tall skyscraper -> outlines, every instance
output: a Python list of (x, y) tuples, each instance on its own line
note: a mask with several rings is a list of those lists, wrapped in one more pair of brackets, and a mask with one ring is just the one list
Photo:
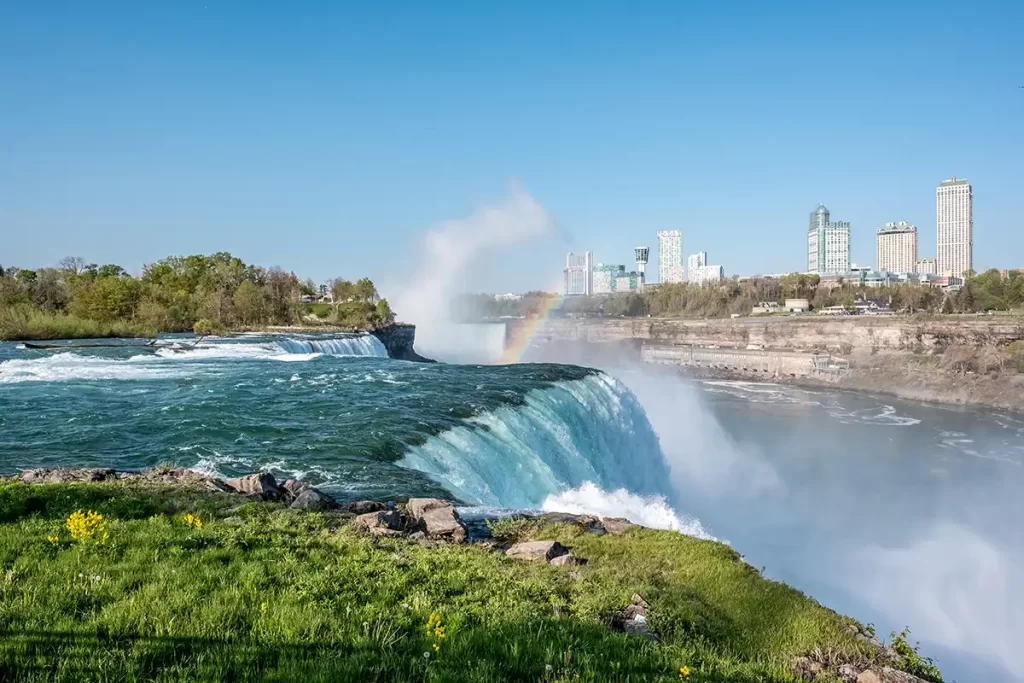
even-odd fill
[(936, 265), (939, 273), (961, 277), (965, 271), (973, 270), (973, 189), (968, 181), (954, 177), (942, 182), (936, 192), (936, 212), (937, 242)]
[(587, 251), (582, 254), (568, 253), (566, 259), (566, 267), (564, 271), (564, 292), (565, 296), (590, 295), (593, 291), (593, 251)]
[(658, 231), (658, 271), (660, 283), (683, 283), (685, 273), (683, 265), (683, 243), (681, 231), (677, 230)]
[(848, 274), (850, 267), (850, 224), (846, 222), (830, 222), (829, 210), (824, 204), (820, 204), (810, 213), (808, 233), (808, 273), (823, 275)]
[(917, 227), (904, 221), (886, 223), (876, 231), (876, 269), (879, 271), (897, 273), (908, 273), (917, 272), (918, 256), (918, 236)]

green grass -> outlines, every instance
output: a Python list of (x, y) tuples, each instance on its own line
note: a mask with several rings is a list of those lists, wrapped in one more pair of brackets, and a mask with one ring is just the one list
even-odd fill
[[(867, 651), (841, 629), (850, 622), (785, 585), (765, 580), (726, 546), (667, 532), (637, 529), (622, 537), (590, 535), (568, 525), (534, 527), (532, 537), (558, 538), (589, 564), (579, 568), (520, 563), (480, 546), (423, 547), (406, 539), (372, 539), (348, 529), (345, 515), (295, 512), (222, 494), (110, 484), (28, 486), (0, 483), (0, 680), (35, 681), (129, 680), (474, 681), (679, 681), (679, 667), (690, 667), (689, 681), (793, 681), (787, 666), (792, 656), (817, 649), (863, 657)], [(660, 639), (656, 643), (608, 628), (609, 618), (628, 604), (634, 592), (651, 603), (650, 624)], [(78, 508), (103, 514), (109, 539), (104, 543), (72, 541), (63, 521)], [(447, 632), (436, 653), (425, 626), (432, 611), (439, 614)], [(190, 528), (181, 518), (186, 511), (199, 514), (203, 528)]]
[(23, 307), (0, 309), (0, 340), (29, 340), (80, 339), (151, 336), (154, 332), (144, 326), (130, 322), (118, 321), (103, 323), (66, 314), (48, 313)]

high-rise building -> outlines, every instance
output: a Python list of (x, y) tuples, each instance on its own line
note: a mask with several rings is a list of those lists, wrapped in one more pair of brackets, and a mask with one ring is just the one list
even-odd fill
[(637, 264), (637, 272), (639, 275), (639, 289), (642, 290), (645, 283), (645, 275), (646, 265), (649, 259), (649, 248), (645, 246), (638, 246), (634, 248), (636, 264)]
[(937, 242), (936, 263), (939, 274), (961, 277), (965, 271), (973, 270), (973, 189), (968, 181), (954, 177), (942, 182), (936, 191), (936, 212)]
[(699, 278), (699, 269), (707, 264), (707, 253), (702, 251), (688, 256), (687, 263), (687, 282), (697, 282)]
[(608, 294), (617, 291), (617, 278), (626, 274), (625, 265), (613, 265), (599, 264), (593, 268), (593, 294)]
[(587, 251), (582, 254), (568, 253), (566, 259), (566, 267), (564, 271), (564, 292), (566, 296), (589, 295), (593, 292), (593, 251)]
[(830, 212), (824, 204), (820, 204), (810, 213), (808, 233), (808, 273), (826, 275), (846, 274), (850, 267), (850, 224), (846, 222), (830, 222)]
[(667, 230), (657, 232), (659, 249), (658, 260), (659, 268), (658, 272), (660, 283), (683, 283), (685, 273), (683, 265), (683, 242), (681, 230)]
[(923, 275), (934, 275), (938, 274), (936, 259), (929, 259), (925, 258), (918, 261), (914, 272)]
[(917, 272), (918, 256), (918, 236), (917, 227), (904, 221), (886, 223), (876, 231), (876, 269), (881, 272), (902, 273), (908, 273)]

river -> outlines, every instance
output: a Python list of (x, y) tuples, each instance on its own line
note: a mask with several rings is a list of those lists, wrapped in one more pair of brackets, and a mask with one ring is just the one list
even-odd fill
[(1007, 681), (1024, 668), (1024, 656), (1013, 646), (1024, 638), (1018, 615), (1024, 612), (1024, 544), (1019, 526), (1024, 517), (1024, 419), (1004, 414), (902, 402), (894, 399), (736, 382), (694, 382), (667, 370), (601, 361), (603, 371), (556, 363), (493, 365), (421, 364), (390, 360), (374, 337), (289, 336), (214, 339), (187, 353), (133, 349), (38, 351), (0, 343), (0, 466), (5, 474), (36, 466), (104, 465), (128, 470), (172, 462), (224, 477), (260, 469), (308, 480), (345, 499), (449, 494), (475, 510), (544, 509), (623, 515), (642, 523), (729, 542), (768, 576), (789, 583), (841, 612), (875, 624), (881, 635), (908, 626), (952, 681)]

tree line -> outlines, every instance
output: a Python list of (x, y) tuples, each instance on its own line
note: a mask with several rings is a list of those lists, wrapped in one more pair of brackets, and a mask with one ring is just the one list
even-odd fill
[[(1000, 271), (993, 269), (966, 278), (963, 286), (957, 292), (916, 284), (903, 284), (881, 287), (868, 287), (854, 281), (822, 281), (818, 275), (793, 274), (780, 278), (754, 278), (740, 282), (735, 278), (712, 284), (700, 285), (690, 283), (664, 284), (639, 292), (567, 297), (556, 310), (556, 315), (627, 317), (726, 317), (732, 314), (745, 315), (762, 302), (784, 303), (785, 299), (807, 299), (813, 311), (833, 306), (853, 307), (858, 298), (885, 299), (893, 311), (905, 313), (971, 313), (1020, 310), (1024, 305), (1024, 270), (1009, 271), (1005, 278)], [(551, 306), (544, 302), (557, 295), (541, 292), (531, 292), (516, 300), (496, 300), (488, 294), (465, 295), (459, 299), (456, 309), (464, 320), (483, 320), (504, 317), (532, 317)]]
[[(365, 278), (352, 282), (340, 277), (322, 285), (300, 280), (293, 272), (247, 264), (227, 252), (210, 255), (172, 256), (144, 266), (138, 278), (116, 264), (96, 265), (74, 256), (62, 259), (56, 267), (32, 269), (0, 266), (0, 338), (39, 338), (49, 336), (74, 336), (77, 328), (85, 335), (113, 336), (126, 333), (147, 334), (200, 330), (223, 330), (303, 323), (314, 320), (354, 329), (372, 330), (395, 321), (388, 302), (380, 297), (372, 281)], [(329, 303), (311, 306), (302, 300), (326, 299)]]

